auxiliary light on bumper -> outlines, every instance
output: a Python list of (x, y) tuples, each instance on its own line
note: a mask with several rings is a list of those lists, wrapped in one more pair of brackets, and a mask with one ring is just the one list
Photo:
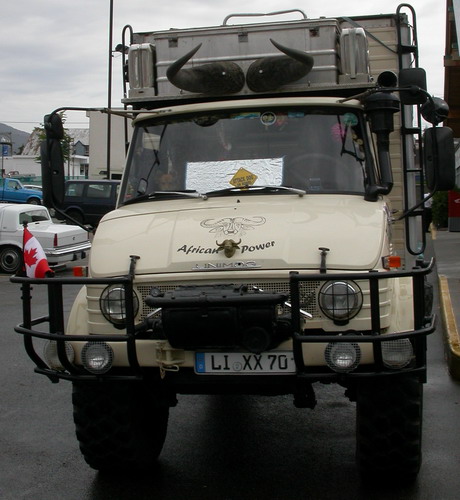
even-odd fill
[(346, 373), (355, 370), (361, 361), (361, 349), (357, 343), (336, 342), (338, 343), (329, 343), (326, 348), (325, 353), (325, 360), (329, 368), (338, 373)]
[(113, 350), (110, 345), (105, 342), (88, 342), (83, 347), (81, 354), (82, 363), (84, 368), (91, 373), (96, 374), (104, 374), (112, 367), (114, 355)]
[(399, 339), (382, 342), (381, 348), (382, 350), (382, 359), (383, 363), (387, 368), (396, 369), (401, 369), (409, 365), (414, 356), (414, 352), (412, 344), (409, 339)]
[[(57, 342), (53, 340), (45, 342), (43, 353), (44, 359), (47, 364), (50, 368), (55, 370), (62, 371), (65, 369), (59, 359), (58, 355)], [(72, 346), (69, 342), (65, 342), (65, 350), (67, 358), (71, 364), (74, 360), (75, 354)]]

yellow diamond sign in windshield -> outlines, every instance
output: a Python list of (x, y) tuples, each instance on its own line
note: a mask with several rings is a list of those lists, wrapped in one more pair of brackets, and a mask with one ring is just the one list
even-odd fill
[(185, 180), (187, 189), (203, 192), (215, 191), (228, 188), (229, 184), (234, 187), (241, 189), (256, 185), (265, 186), (281, 186), (283, 177), (283, 158), (255, 158), (257, 159), (235, 160), (227, 160), (196, 162), (188, 162), (187, 164)]
[(255, 183), (258, 178), (258, 176), (254, 174), (243, 168), (240, 168), (235, 174), (231, 180), (230, 179), (230, 184), (238, 188), (243, 188), (251, 186)]

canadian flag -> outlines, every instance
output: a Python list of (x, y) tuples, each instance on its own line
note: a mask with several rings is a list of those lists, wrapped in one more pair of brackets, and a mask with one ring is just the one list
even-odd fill
[(23, 236), (23, 254), (25, 271), (28, 278), (41, 278), (54, 276), (54, 272), (50, 268), (46, 256), (42, 247), (36, 237), (31, 234), (27, 227), (24, 227)]

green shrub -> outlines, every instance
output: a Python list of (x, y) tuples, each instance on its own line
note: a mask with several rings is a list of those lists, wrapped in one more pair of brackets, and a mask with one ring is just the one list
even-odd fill
[(441, 191), (434, 194), (432, 204), (432, 214), (433, 224), (437, 227), (444, 228), (448, 226), (448, 191)]

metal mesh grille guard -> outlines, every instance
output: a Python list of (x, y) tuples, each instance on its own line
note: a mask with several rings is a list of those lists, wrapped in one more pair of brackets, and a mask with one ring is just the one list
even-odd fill
[[(419, 372), (422, 378), (426, 371), (426, 336), (435, 330), (435, 316), (425, 316), (424, 279), (432, 270), (434, 263), (433, 259), (426, 268), (415, 268), (409, 271), (376, 272), (344, 274), (302, 274), (295, 272), (290, 273), (290, 290), (293, 348), (298, 377), (308, 377), (319, 380), (329, 377), (336, 377), (336, 374), (315, 373), (313, 368), (309, 371), (303, 361), (302, 347), (303, 343), (328, 342), (368, 342), (373, 344), (375, 365), (366, 373), (346, 374), (350, 377), (385, 375), (382, 359), (381, 341), (408, 338), (413, 342), (417, 365), (409, 370)], [(65, 341), (95, 341), (95, 335), (64, 335), (63, 285), (99, 285), (122, 284), (126, 289), (126, 297), (131, 297), (133, 289), (133, 273), (122, 277), (101, 279), (85, 278), (51, 278), (35, 279), (13, 276), (10, 282), (22, 284), (23, 322), (15, 327), (15, 331), (23, 335), (26, 352), (36, 365), (36, 372), (46, 375), (54, 381), (61, 379), (76, 380), (97, 378), (81, 368), (70, 363), (65, 352)], [(321, 283), (327, 280), (344, 280), (369, 280), (372, 322), (371, 335), (309, 335), (301, 330), (301, 308), (303, 293), (307, 290), (306, 297), (310, 296), (312, 290), (309, 286), (316, 290)], [(412, 280), (413, 296), (414, 327), (412, 331), (380, 335), (379, 279), (395, 279), (409, 276)], [(120, 379), (143, 378), (144, 374), (138, 362), (136, 350), (136, 334), (132, 301), (126, 299), (126, 334), (110, 335), (97, 335), (97, 341), (116, 342), (125, 342), (129, 361), (129, 375), (108, 375), (107, 378)], [(56, 340), (58, 354), (65, 371), (57, 371), (49, 368), (33, 346), (33, 338)], [(32, 318), (32, 285), (44, 285), (48, 287), (49, 311), (47, 316)], [(37, 330), (38, 325), (48, 325), (47, 331)], [(317, 308), (312, 304), (308, 304), (312, 310)], [(267, 288), (267, 283), (259, 283), (263, 287)], [(309, 284), (306, 289), (302, 288), (304, 283)], [(285, 283), (276, 283), (282, 287)]]

